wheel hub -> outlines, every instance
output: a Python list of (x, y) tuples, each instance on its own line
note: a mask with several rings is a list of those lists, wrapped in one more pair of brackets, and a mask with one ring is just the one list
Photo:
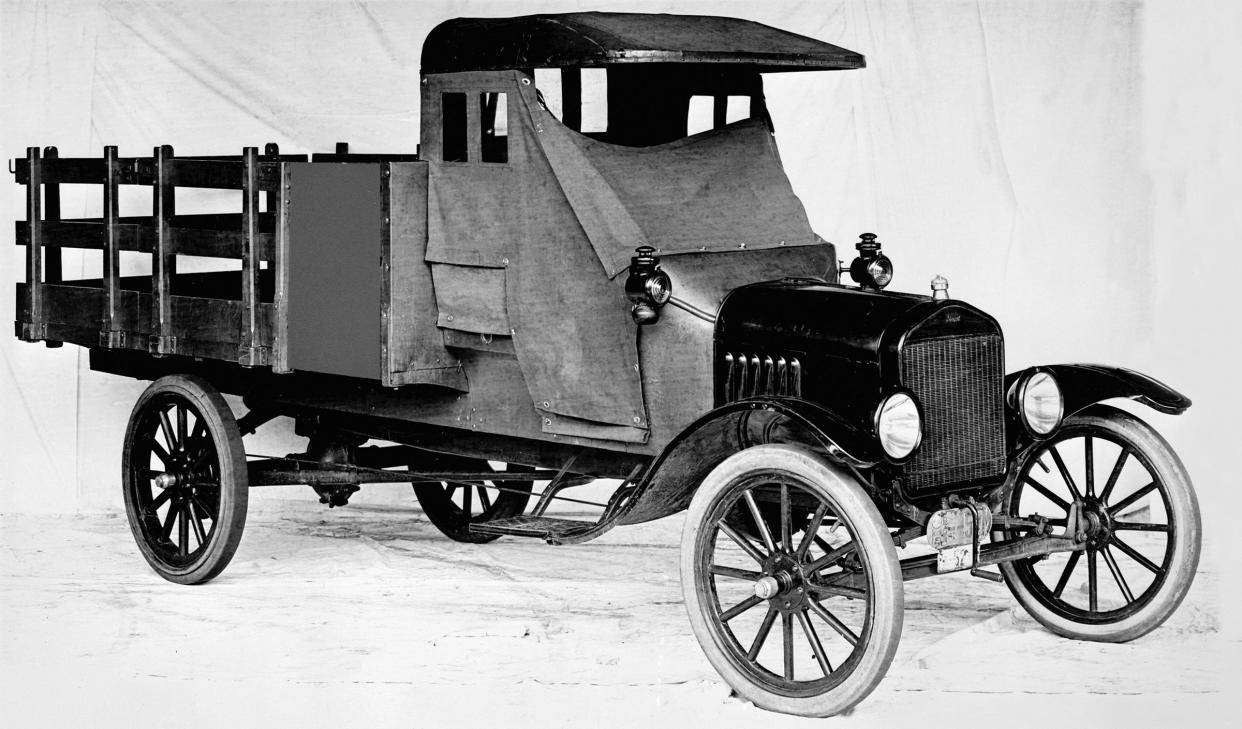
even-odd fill
[(756, 597), (768, 600), (778, 610), (783, 613), (791, 613), (800, 611), (806, 599), (805, 584), (806, 580), (801, 564), (791, 555), (779, 551), (770, 557), (765, 565), (763, 576), (754, 582), (754, 593)]
[(1081, 511), (1081, 516), (1085, 529), (1087, 546), (1091, 549), (1099, 549), (1108, 544), (1111, 540), (1113, 529), (1113, 523), (1112, 518), (1104, 504), (1094, 497), (1089, 497), (1082, 500)]

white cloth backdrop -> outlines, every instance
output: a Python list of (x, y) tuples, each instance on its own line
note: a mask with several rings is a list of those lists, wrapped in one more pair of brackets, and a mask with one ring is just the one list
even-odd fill
[[(1117, 363), (1150, 373), (1187, 393), (1197, 403), (1184, 418), (1153, 417), (1188, 460), (1210, 518), (1238, 486), (1225, 468), (1236, 436), (1236, 395), (1222, 400), (1223, 381), (1234, 379), (1238, 308), (1227, 294), (1238, 269), (1225, 259), (1239, 242), (1239, 110), (1235, 60), (1229, 49), (1242, 34), (1241, 15), (1227, 3), (1041, 2), (613, 2), (169, 2), (1, 0), (0, 154), (19, 158), (27, 145), (57, 145), (62, 156), (98, 156), (105, 144), (119, 145), (122, 155), (146, 155), (157, 144), (173, 144), (178, 154), (225, 154), (274, 140), (287, 152), (327, 151), (340, 140), (356, 151), (412, 152), (418, 139), (418, 72), (421, 41), (434, 24), (450, 17), (598, 9), (737, 15), (828, 41), (866, 54), (867, 70), (768, 76), (766, 89), (787, 170), (815, 228), (849, 259), (858, 232), (876, 231), (896, 265), (895, 288), (923, 292), (933, 274), (946, 275), (952, 293), (997, 315), (1006, 329), (1010, 369), (1047, 360)], [(4, 329), (0, 343), (0, 512), (120, 509), (119, 448), (128, 411), (144, 384), (89, 371), (83, 349), (22, 345)], [(5, 177), (0, 203), (0, 321), (14, 320), (13, 282), (22, 278), (23, 250), (13, 245), (13, 219), (23, 215), (22, 190)], [(67, 192), (64, 215), (98, 215), (100, 199)], [(149, 196), (126, 190), (121, 214), (149, 214)], [(69, 257), (70, 273), (99, 271), (98, 253), (87, 259)], [(284, 453), (280, 434), (257, 446)]]

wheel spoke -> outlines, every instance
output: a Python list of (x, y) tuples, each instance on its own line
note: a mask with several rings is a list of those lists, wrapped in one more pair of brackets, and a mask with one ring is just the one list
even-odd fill
[(1075, 483), (1059, 453), (1055, 444), (1049, 446), (1049, 452), (1053, 458), (1055, 464), (1063, 480), (1069, 489), (1074, 501), (1079, 501), (1082, 497)]
[(1154, 563), (1127, 543), (1123, 541), (1114, 534), (1111, 541), (1111, 546), (1115, 546), (1121, 551), (1133, 560), (1155, 574), (1159, 575), (1164, 573), (1164, 569)]
[(170, 466), (171, 459), (168, 453), (153, 437), (149, 440), (151, 451), (161, 462), (166, 468)]
[(813, 626), (810, 622), (805, 608), (796, 614), (800, 625), (825, 676), (829, 675), (833, 669), (824, 652), (822, 644)]
[(217, 521), (217, 516), (214, 510), (207, 507), (203, 502), (199, 500), (197, 496), (192, 497), (193, 504), (197, 507), (197, 509), (214, 522)]
[(206, 424), (203, 417), (199, 415), (196, 419), (194, 427), (188, 441), (198, 443), (206, 434)]
[(1103, 489), (1099, 496), (1099, 501), (1106, 504), (1110, 495), (1113, 490), (1124, 467), (1129, 454), (1129, 451), (1123, 447), (1112, 469)]
[(727, 622), (764, 601), (762, 598), (752, 595), (721, 614), (720, 618), (721, 622)]
[(164, 471), (153, 469), (140, 469), (140, 477), (147, 480), (153, 480), (165, 472)]
[(161, 429), (165, 439), (165, 443), (169, 449), (175, 449), (179, 444), (174, 432), (166, 411), (162, 409), (158, 411)]
[(1113, 522), (1112, 527), (1114, 531), (1121, 530), (1145, 531), (1164, 532), (1169, 532), (1171, 527), (1167, 524), (1141, 523), (1133, 522)]
[(1088, 552), (1088, 580), (1089, 602), (1089, 610), (1095, 613), (1098, 609), (1098, 598), (1097, 569), (1096, 552)]
[(1054, 504), (1067, 512), (1069, 511), (1069, 504), (1062, 498), (1054, 493), (1050, 489), (1034, 479), (1028, 474), (1025, 479), (1026, 483), (1030, 484), (1037, 491)]
[(720, 565), (713, 565), (711, 568), (711, 573), (719, 576), (751, 581), (757, 581), (764, 575), (760, 572), (746, 570)]
[(781, 548), (787, 553), (792, 551), (792, 533), (790, 507), (790, 501), (787, 484), (781, 484), (780, 489), (780, 503), (781, 513), (780, 517), (781, 539)]
[(783, 658), (784, 660), (783, 670), (784, 679), (792, 681), (794, 678), (794, 660), (793, 645), (792, 624), (793, 620), (791, 614), (785, 613), (782, 617)]
[(195, 512), (194, 503), (192, 500), (186, 503), (186, 517), (188, 517), (196, 538), (200, 547), (204, 545), (207, 541), (205, 531), (203, 525)]
[(795, 556), (798, 562), (802, 562), (805, 558), (808, 551), (816, 536), (828, 509), (827, 503), (821, 503), (814, 513), (810, 522), (805, 530), (800, 544), (797, 549)]
[(478, 486), (478, 495), (482, 506), (482, 510), (485, 512), (491, 509), (492, 505), (485, 486)]
[(809, 608), (822, 619), (852, 646), (856, 646), (859, 640), (858, 636), (833, 614), (822, 606), (816, 599), (809, 599), (808, 604)]
[(748, 660), (755, 661), (770, 632), (778, 613), (776, 606), (770, 605), (768, 611), (757, 633), (747, 654)]
[(844, 585), (829, 583), (822, 584), (810, 583), (809, 588), (812, 592), (821, 597), (845, 597), (853, 599), (864, 599), (868, 593), (865, 589)]
[(150, 514), (155, 514), (159, 507), (169, 500), (174, 492), (170, 489), (166, 489), (157, 494), (151, 502), (145, 507), (144, 511)]
[(188, 439), (187, 441), (188, 431), (187, 421), (188, 409), (184, 406), (176, 405), (177, 428), (176, 433), (178, 440), (178, 444), (188, 448)]
[(724, 533), (749, 555), (753, 560), (762, 565), (766, 562), (766, 556), (760, 553), (755, 546), (722, 521), (716, 524), (720, 531)]
[(188, 555), (189, 527), (185, 503), (183, 502), (178, 509), (178, 552), (180, 556), (184, 557)]
[(842, 546), (832, 550), (822, 557), (812, 562), (804, 568), (804, 573), (814, 574), (822, 570), (835, 564), (856, 551), (857, 547), (856, 542), (850, 542)]
[(1085, 474), (1085, 493), (1087, 497), (1094, 497), (1094, 462), (1093, 439), (1089, 434), (1084, 440)]
[(161, 531), (161, 539), (165, 541), (169, 541), (171, 537), (172, 531), (175, 524), (177, 513), (177, 507), (174, 505), (168, 509)]
[(1106, 545), (1101, 551), (1105, 562), (1114, 579), (1118, 585), (1127, 603), (1134, 603), (1134, 597), (1129, 587), (1115, 561), (1108, 547)]
[(463, 501), (462, 510), (464, 515), (467, 520), (470, 520), (472, 516), (471, 513), (473, 505), (473, 498), (474, 486), (463, 486)]
[(1071, 553), (1064, 569), (1056, 585), (1053, 593), (1053, 597), (1059, 599), (1068, 583), (1077, 564), (1082, 555), (1082, 551), (1076, 551)]
[(756, 502), (750, 490), (743, 492), (743, 497), (746, 502), (752, 516), (765, 546), (770, 553), (774, 553), (776, 550), (773, 538), (765, 520), (763, 519)]
[(1110, 516), (1114, 516), (1143, 497), (1157, 488), (1157, 481), (1152, 481), (1151, 483), (1137, 490), (1129, 496), (1107, 509)]

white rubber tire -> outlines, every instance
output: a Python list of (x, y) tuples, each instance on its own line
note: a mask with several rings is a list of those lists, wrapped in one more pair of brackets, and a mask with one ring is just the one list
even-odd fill
[[(702, 482), (687, 510), (681, 545), (681, 583), (691, 626), (710, 663), (737, 693), (762, 708), (783, 713), (814, 717), (827, 717), (845, 712), (869, 695), (886, 674), (898, 646), (903, 622), (904, 599), (902, 575), (890, 533), (872, 500), (853, 478), (805, 448), (789, 445), (760, 445), (738, 452), (721, 463)], [(734, 482), (758, 471), (778, 471), (798, 477), (806, 487), (832, 505), (839, 517), (846, 522), (859, 545), (860, 556), (868, 569), (873, 600), (871, 619), (865, 634), (858, 637), (866, 644), (860, 660), (842, 682), (821, 694), (809, 696), (790, 696), (777, 693), (758, 683), (737, 666), (716, 631), (709, 624), (714, 609), (696, 587), (699, 559), (697, 551), (701, 534), (708, 525), (703, 522), (718, 499)]]

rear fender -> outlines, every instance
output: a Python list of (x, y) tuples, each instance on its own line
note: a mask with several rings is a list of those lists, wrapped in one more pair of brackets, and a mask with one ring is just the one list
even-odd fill
[(637, 488), (635, 500), (617, 520), (622, 524), (646, 522), (676, 513), (686, 508), (698, 486), (710, 471), (729, 456), (754, 445), (773, 443), (800, 444), (826, 456), (831, 462), (854, 468), (870, 468), (882, 459), (879, 445), (871, 431), (853, 425), (824, 407), (802, 399), (772, 396), (739, 400), (714, 409), (686, 428), (665, 447)]

